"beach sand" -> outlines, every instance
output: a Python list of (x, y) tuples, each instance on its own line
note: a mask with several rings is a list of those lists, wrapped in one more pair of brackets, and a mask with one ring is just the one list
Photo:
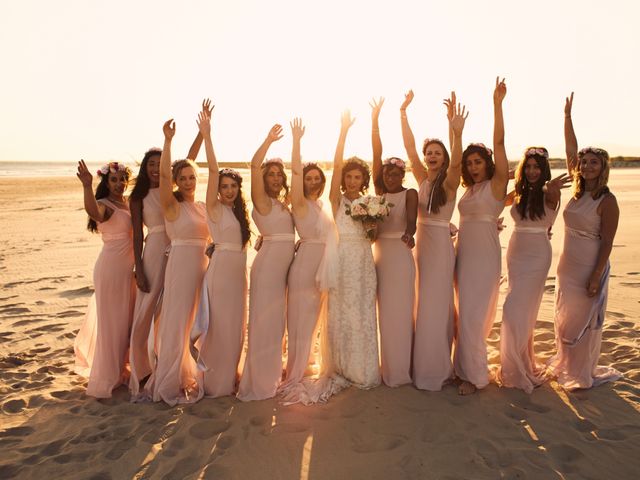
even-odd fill
[[(73, 342), (92, 292), (91, 272), (100, 247), (100, 238), (86, 231), (80, 183), (74, 178), (0, 178), (0, 287), (0, 478), (123, 479), (127, 478), (206, 479), (331, 479), (578, 478), (582, 479), (635, 478), (640, 467), (640, 349), (637, 335), (640, 318), (640, 190), (640, 170), (612, 171), (610, 182), (621, 206), (621, 221), (613, 251), (608, 310), (604, 328), (601, 361), (622, 371), (625, 379), (586, 391), (565, 394), (552, 380), (530, 394), (491, 385), (477, 394), (461, 398), (453, 385), (438, 393), (421, 392), (410, 386), (362, 391), (353, 388), (341, 393), (322, 406), (282, 406), (276, 400), (242, 403), (232, 398), (206, 399), (194, 405), (170, 408), (163, 404), (130, 404), (125, 387), (118, 389), (111, 400), (97, 400), (84, 396), (85, 380), (73, 373)], [(554, 257), (536, 331), (536, 351), (542, 360), (554, 353), (553, 314), (553, 291), (555, 268), (562, 240), (562, 220), (560, 215), (553, 236)], [(497, 364), (501, 309), (490, 338), (490, 364)], [(505, 252), (511, 228), (510, 221), (500, 238)], [(204, 183), (200, 184), (198, 196), (204, 196)], [(506, 292), (502, 285), (500, 306)]]

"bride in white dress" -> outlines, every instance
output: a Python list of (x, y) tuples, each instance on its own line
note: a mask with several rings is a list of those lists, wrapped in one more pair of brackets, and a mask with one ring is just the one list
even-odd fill
[(343, 162), (344, 147), (348, 130), (354, 122), (347, 110), (342, 116), (340, 137), (336, 148), (330, 194), (330, 199), (338, 233), (337, 262), (335, 266), (335, 280), (329, 288), (328, 311), (323, 356), (323, 370), (332, 376), (341, 385), (340, 377), (356, 387), (366, 389), (378, 386), (381, 380), (379, 366), (376, 309), (376, 274), (370, 242), (362, 222), (352, 219), (346, 212), (353, 204), (357, 203), (368, 188), (370, 176), (369, 168), (363, 160), (353, 159)]

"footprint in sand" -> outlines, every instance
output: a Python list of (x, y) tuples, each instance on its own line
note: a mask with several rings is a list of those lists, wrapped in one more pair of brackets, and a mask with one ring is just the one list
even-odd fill
[(620, 282), (621, 287), (622, 286), (626, 286), (634, 288), (636, 288), (640, 287), (640, 282)]
[(230, 422), (218, 421), (204, 421), (194, 424), (189, 430), (189, 434), (194, 437), (202, 440), (210, 438), (227, 430), (230, 426)]
[(230, 469), (221, 465), (217, 465), (213, 463), (209, 463), (204, 469), (201, 478), (204, 480), (218, 480), (234, 478), (232, 474)]
[(67, 310), (62, 312), (61, 312), (56, 315), (59, 318), (66, 318), (83, 316), (85, 315), (83, 312), (75, 310)]
[(485, 439), (477, 439), (472, 443), (474, 452), (481, 457), (482, 461), (490, 468), (494, 469), (497, 467), (505, 467), (511, 465), (512, 461), (511, 453), (509, 449), (499, 448), (496, 447), (493, 442)]
[(16, 316), (25, 313), (29, 313), (32, 311), (28, 308), (24, 307), (11, 307), (9, 308), (0, 308), (0, 313), (8, 315), (11, 315)]
[(8, 465), (0, 465), (0, 478), (6, 479), (13, 478), (20, 478), (19, 475), (23, 467), (19, 465), (10, 464)]
[(178, 460), (171, 470), (161, 478), (164, 480), (171, 480), (185, 478), (194, 473), (198, 471), (200, 468), (201, 459), (196, 456), (190, 456)]
[(351, 434), (351, 450), (357, 453), (368, 453), (388, 451), (393, 450), (406, 443), (407, 441), (407, 437), (402, 435), (394, 434), (380, 434), (370, 435), (365, 438), (357, 434)]
[(585, 455), (578, 449), (568, 444), (552, 444), (547, 446), (547, 451), (554, 461), (561, 465), (561, 472), (568, 473), (573, 472), (573, 467), (571, 464), (584, 458)]
[(616, 318), (626, 318), (626, 315), (622, 313), (613, 311), (606, 311), (606, 315)]
[(6, 402), (2, 405), (2, 409), (5, 413), (14, 414), (22, 412), (26, 407), (26, 402), (22, 399), (13, 399), (15, 400), (10, 400)]
[(76, 297), (83, 296), (91, 296), (94, 292), (94, 288), (90, 286), (86, 286), (81, 288), (68, 290), (59, 293), (59, 296), (66, 298)]

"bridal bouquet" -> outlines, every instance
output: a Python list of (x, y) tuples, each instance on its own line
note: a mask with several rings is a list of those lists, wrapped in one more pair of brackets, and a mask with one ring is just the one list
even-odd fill
[(391, 209), (394, 205), (388, 202), (384, 196), (376, 196), (366, 195), (354, 201), (347, 208), (345, 213), (355, 220), (361, 221), (364, 225), (367, 237), (371, 240), (374, 238), (375, 226), (377, 222), (383, 221), (385, 217), (389, 215)]

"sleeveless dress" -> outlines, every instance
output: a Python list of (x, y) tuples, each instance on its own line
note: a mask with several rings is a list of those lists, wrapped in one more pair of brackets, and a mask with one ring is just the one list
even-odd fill
[(238, 365), (242, 349), (247, 310), (246, 305), (247, 297), (246, 252), (242, 244), (241, 226), (231, 207), (220, 204), (221, 216), (218, 222), (213, 222), (209, 217), (207, 221), (210, 233), (216, 244), (205, 277), (206, 291), (202, 294), (208, 296), (209, 312), (209, 326), (201, 344), (199, 362), (206, 366), (203, 376), (205, 397), (216, 397), (233, 395), (236, 389)]
[(455, 205), (455, 198), (449, 200), (435, 213), (428, 208), (432, 185), (427, 179), (420, 184), (418, 195), (418, 220), (416, 244), (416, 258), (418, 270), (418, 294), (413, 355), (413, 377), (415, 386), (420, 389), (432, 391), (440, 391), (443, 385), (453, 377), (453, 369), (451, 354), (454, 335), (454, 286), (455, 254), (449, 226)]
[(325, 251), (325, 224), (332, 221), (322, 209), (322, 204), (320, 200), (316, 201), (305, 199), (307, 206), (306, 215), (302, 218), (294, 213), (293, 217), (296, 229), (300, 238), (299, 246), (289, 271), (288, 278), (287, 311), (287, 327), (288, 349), (285, 379), (279, 389), (279, 393), (286, 397), (295, 384), (301, 381), (309, 364), (309, 358), (322, 305), (323, 295), (318, 285), (317, 276), (318, 270)]
[(332, 372), (360, 389), (367, 389), (378, 386), (380, 382), (376, 312), (376, 274), (370, 242), (366, 237), (366, 232), (361, 222), (354, 220), (346, 214), (346, 210), (352, 203), (343, 195), (335, 217), (338, 234), (336, 286), (329, 289), (326, 341), (327, 354), (323, 354), (323, 361), (330, 362)]
[(394, 387), (411, 382), (411, 373), (415, 294), (415, 263), (412, 251), (401, 239), (407, 227), (406, 201), (407, 189), (397, 193), (388, 193), (384, 195), (389, 203), (393, 204), (388, 217), (378, 224), (378, 235), (375, 244), (375, 262), (377, 278), (377, 294), (380, 335), (380, 350), (382, 379), (387, 386)]
[(147, 228), (147, 235), (145, 239), (142, 259), (145, 274), (149, 287), (149, 292), (144, 292), (137, 290), (130, 341), (130, 359), (131, 374), (128, 388), (134, 401), (139, 394), (139, 382), (152, 372), (151, 366), (155, 361), (155, 352), (149, 344), (149, 337), (152, 321), (157, 329), (161, 304), (161, 297), (167, 258), (165, 253), (170, 241), (166, 233), (163, 215), (159, 197), (159, 188), (149, 190), (143, 201), (143, 223)]
[(240, 382), (237, 397), (242, 401), (259, 400), (274, 397), (282, 377), (282, 348), (286, 317), (287, 274), (294, 255), (294, 229), (291, 213), (284, 205), (275, 199), (271, 199), (272, 205), (270, 213), (264, 216), (254, 209), (252, 216), (263, 238), (263, 243), (252, 265), (250, 276), (249, 321), (248, 330), (248, 348), (244, 368)]
[(77, 334), (74, 345), (75, 357), (75, 372), (89, 379), (86, 394), (98, 398), (110, 398), (114, 389), (126, 382), (126, 367), (129, 342), (129, 330), (131, 326), (135, 296), (135, 282), (133, 274), (134, 263), (131, 219), (129, 210), (119, 208), (107, 199), (100, 199), (98, 202), (114, 210), (111, 216), (106, 222), (99, 222), (97, 226), (103, 242), (103, 246), (94, 267), (93, 278), (95, 292), (91, 298), (84, 322)]
[(456, 266), (458, 317), (458, 326), (454, 362), (456, 373), (461, 379), (471, 383), (480, 389), (485, 387), (489, 382), (486, 340), (495, 319), (501, 270), (501, 249), (498, 237), (497, 218), (504, 207), (504, 202), (495, 199), (492, 192), (490, 179), (468, 187), (459, 203), (460, 225), (458, 236)]
[(604, 195), (594, 201), (589, 192), (585, 192), (580, 199), (571, 198), (564, 210), (565, 231), (564, 244), (557, 270), (555, 307), (555, 324), (557, 353), (549, 362), (550, 372), (558, 377), (558, 383), (568, 390), (588, 388), (621, 378), (621, 373), (611, 367), (598, 366), (603, 325), (607, 302), (610, 266), (608, 261), (601, 280), (600, 291), (595, 297), (588, 297), (586, 287), (597, 261), (600, 244), (601, 218), (597, 211)]
[(144, 388), (153, 401), (163, 401), (172, 406), (178, 403), (192, 403), (200, 399), (203, 394), (202, 386), (190, 348), (190, 331), (193, 324), (200, 297), (203, 278), (207, 264), (205, 249), (209, 238), (206, 222), (206, 210), (203, 202), (178, 202), (179, 214), (174, 221), (165, 221), (166, 231), (171, 243), (165, 274), (162, 310), (162, 319), (159, 324), (156, 341), (157, 361), (155, 369)]
[(548, 235), (548, 231), (556, 219), (557, 211), (545, 206), (545, 216), (532, 220), (528, 217), (522, 218), (514, 201), (509, 212), (514, 221), (515, 227), (510, 239), (507, 254), (508, 291), (504, 302), (500, 337), (500, 366), (496, 372), (497, 382), (507, 387), (519, 388), (530, 394), (536, 386), (543, 383), (545, 376), (545, 367), (536, 363), (534, 352), (534, 330), (544, 290), (545, 283), (552, 258), (552, 251)]

